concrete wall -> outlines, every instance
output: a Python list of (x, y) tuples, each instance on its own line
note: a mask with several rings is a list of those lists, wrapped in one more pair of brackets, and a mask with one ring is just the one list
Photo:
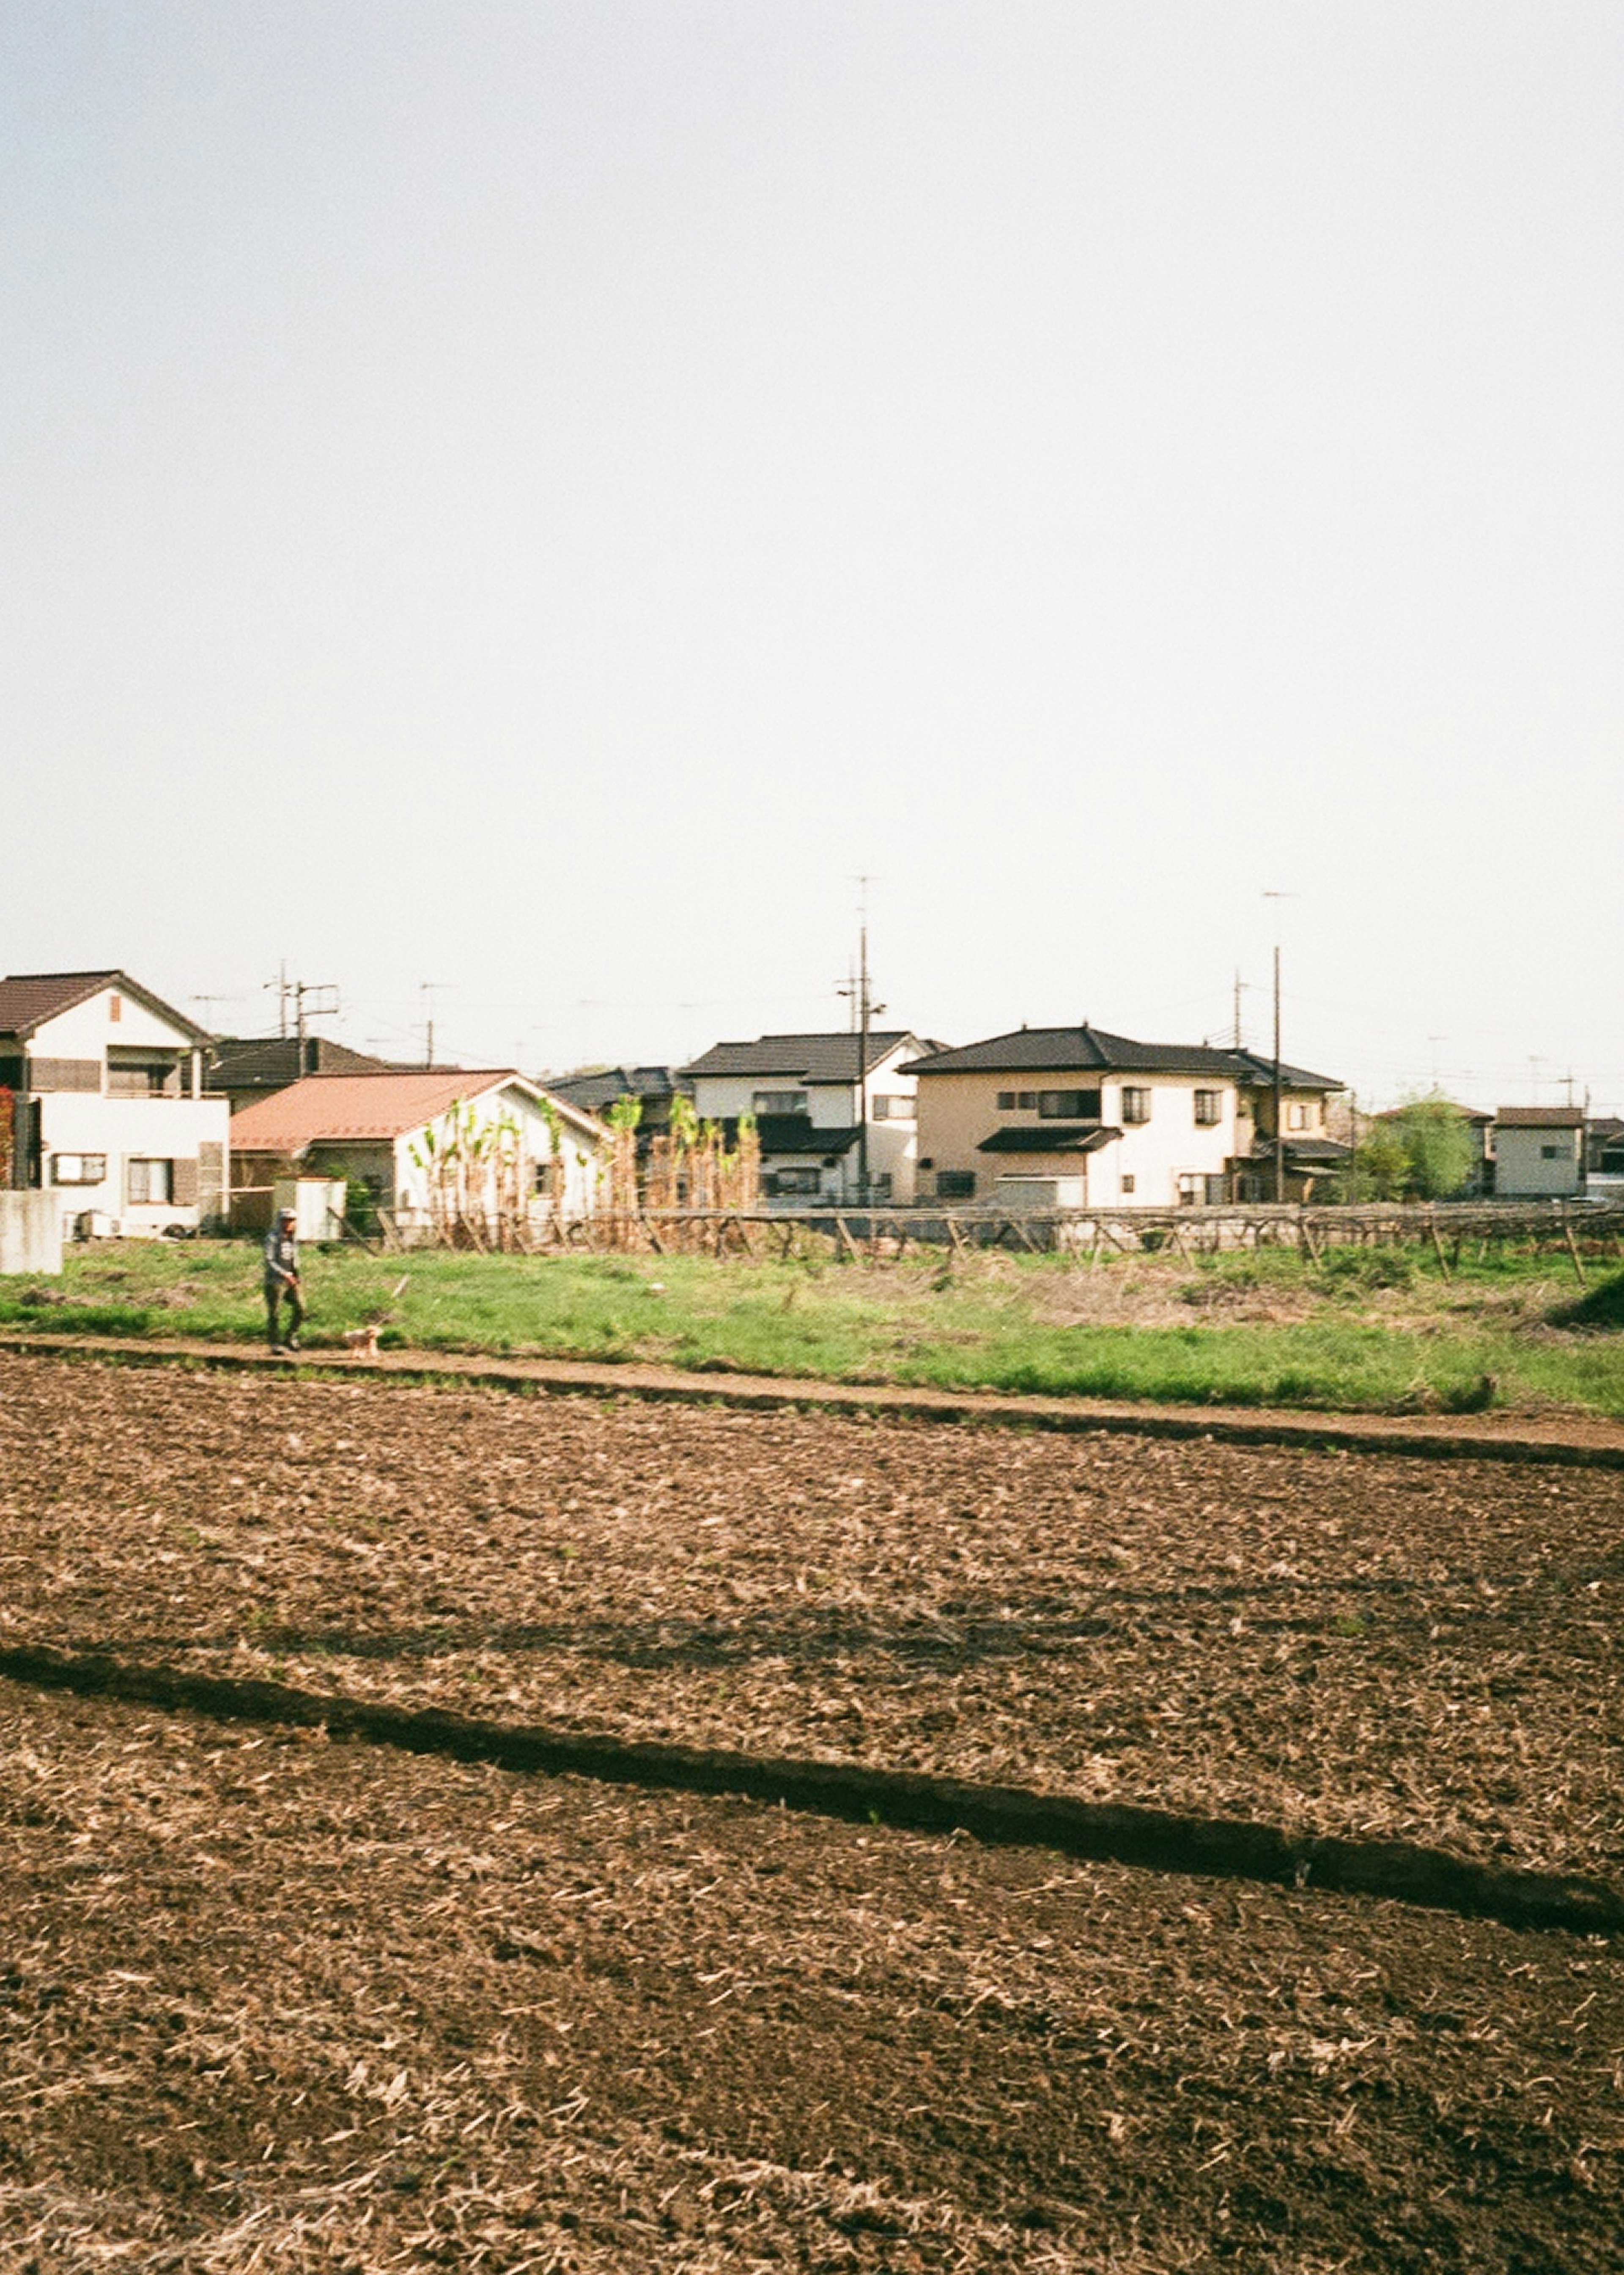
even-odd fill
[(0, 1190), (0, 1274), (59, 1274), (62, 1269), (63, 1250), (60, 1214), (48, 1191)]

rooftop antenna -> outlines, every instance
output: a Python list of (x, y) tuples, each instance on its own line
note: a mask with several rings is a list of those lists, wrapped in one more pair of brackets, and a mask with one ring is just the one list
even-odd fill
[(204, 1024), (211, 1034), (215, 1032), (212, 1015), (212, 1008), (218, 1003), (238, 1000), (224, 994), (202, 993), (187, 996), (187, 1001), (202, 1007), (204, 1013)]

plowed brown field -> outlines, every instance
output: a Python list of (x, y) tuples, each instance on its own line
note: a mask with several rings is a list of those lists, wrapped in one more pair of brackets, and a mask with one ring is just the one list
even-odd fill
[[(5, 1686), (5, 2089), (0, 2109), (0, 2267), (91, 2268), (120, 2243), (140, 2267), (685, 2266), (1584, 2270), (1624, 2267), (1624, 1990), (1615, 1946), (1355, 1900), (1091, 1866), (721, 1802), (613, 1792)], [(1616, 1607), (1624, 1484), (1614, 1473), (1094, 1439), (341, 1384), (230, 1379), (0, 1359), (0, 1636), (517, 1720), (940, 1771), (1349, 1834), (1401, 1835), (1482, 1857), (1624, 1878)]]

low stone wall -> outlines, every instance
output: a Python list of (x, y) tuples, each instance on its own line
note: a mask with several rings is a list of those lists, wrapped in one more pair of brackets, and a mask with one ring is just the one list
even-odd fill
[(55, 1192), (42, 1190), (0, 1190), (0, 1274), (60, 1274), (63, 1258), (60, 1203)]

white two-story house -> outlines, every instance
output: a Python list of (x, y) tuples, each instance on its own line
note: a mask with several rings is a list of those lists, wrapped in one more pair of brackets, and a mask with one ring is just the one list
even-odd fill
[(203, 1092), (208, 1032), (119, 971), (9, 976), (0, 982), (0, 1122), (9, 1132), (10, 1163), (0, 1161), (0, 1176), (20, 1187), (44, 1188), (59, 1197), (64, 1233), (88, 1230), (138, 1236), (195, 1229), (223, 1221), (228, 1184), (229, 1101)]
[[(918, 1164), (923, 1197), (963, 1203), (1017, 1198), (1024, 1180), (1049, 1189), (1056, 1206), (1219, 1206), (1236, 1198), (1272, 1198), (1273, 1067), (1248, 1052), (1206, 1046), (1144, 1044), (1083, 1024), (1068, 1028), (1025, 1028), (961, 1048), (933, 1052), (910, 1063), (918, 1098)], [(1325, 1136), (1325, 1098), (1341, 1085), (1301, 1069), (1282, 1067), (1280, 1090), (1285, 1138), (1284, 1198), (1296, 1199), (1345, 1158), (1347, 1149)]]
[(734, 1127), (741, 1115), (754, 1116), (761, 1151), (763, 1198), (804, 1205), (866, 1201), (874, 1206), (907, 1205), (915, 1199), (918, 1152), (917, 1085), (907, 1066), (929, 1047), (907, 1031), (870, 1031), (865, 1052), (857, 1032), (774, 1035), (718, 1044), (677, 1074), (691, 1090), (698, 1117)]

